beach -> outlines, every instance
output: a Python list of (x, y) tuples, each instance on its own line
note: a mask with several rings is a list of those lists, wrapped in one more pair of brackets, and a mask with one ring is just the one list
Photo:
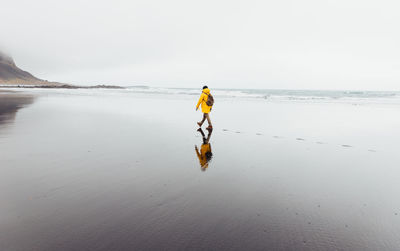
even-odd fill
[(231, 97), (230, 91), (226, 96), (215, 95), (215, 104), (210, 115), (214, 128), (209, 141), (213, 156), (203, 168), (194, 147), (200, 149), (204, 142), (196, 124), (203, 115), (195, 107), (200, 92), (179, 90), (168, 93), (150, 93), (146, 89), (137, 91), (98, 89), (100, 90), (16, 89), (0, 89), (0, 233), (0, 250), (279, 250), (398, 250), (400, 246), (400, 183), (399, 156), (397, 146), (400, 139), (399, 103), (356, 98), (340, 99), (277, 99), (260, 96)]

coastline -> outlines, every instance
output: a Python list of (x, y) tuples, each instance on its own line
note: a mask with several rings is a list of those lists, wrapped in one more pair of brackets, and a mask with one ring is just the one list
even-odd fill
[(50, 84), (4, 84), (0, 84), (0, 88), (24, 88), (29, 89), (33, 88), (54, 89), (125, 89), (125, 87), (114, 85), (102, 85), (84, 86), (67, 84), (57, 83), (52, 83)]

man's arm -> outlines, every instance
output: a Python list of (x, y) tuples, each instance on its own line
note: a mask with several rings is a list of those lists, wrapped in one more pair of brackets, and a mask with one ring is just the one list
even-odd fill
[(199, 107), (204, 98), (203, 94), (204, 96), (203, 92), (200, 97), (196, 106), (196, 109), (197, 111)]
[(198, 158), (200, 159), (201, 157), (200, 153), (198, 149), (197, 145), (195, 145), (195, 150)]

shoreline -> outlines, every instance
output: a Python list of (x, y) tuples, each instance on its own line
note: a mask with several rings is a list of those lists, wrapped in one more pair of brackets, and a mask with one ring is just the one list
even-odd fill
[(66, 84), (56, 84), (36, 85), (1, 85), (0, 83), (0, 88), (26, 88), (30, 89), (34, 88), (51, 89), (126, 89), (125, 87), (113, 85), (103, 85), (85, 86), (81, 86)]

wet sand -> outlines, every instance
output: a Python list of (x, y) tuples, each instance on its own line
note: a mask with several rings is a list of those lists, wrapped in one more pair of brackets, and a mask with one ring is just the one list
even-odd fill
[(28, 90), (7, 96), (35, 96), (31, 100), (11, 112), (17, 115), (0, 120), (0, 250), (396, 250), (400, 248), (400, 189), (397, 147), (400, 137), (400, 121), (397, 117), (399, 107), (388, 105), (364, 105), (304, 103), (289, 102), (283, 103), (229, 99), (218, 100), (211, 115), (215, 127), (209, 140), (212, 156), (206, 160), (207, 167), (198, 156), (205, 142), (195, 123), (202, 115), (194, 111), (197, 97), (166, 95), (124, 94), (99, 90), (92, 93), (76, 91), (41, 91), (33, 92)]
[(29, 94), (20, 93), (16, 93), (11, 91), (0, 91), (0, 126), (5, 124), (12, 123), (15, 119), (15, 117), (19, 109), (31, 104), (34, 102), (34, 96)]

